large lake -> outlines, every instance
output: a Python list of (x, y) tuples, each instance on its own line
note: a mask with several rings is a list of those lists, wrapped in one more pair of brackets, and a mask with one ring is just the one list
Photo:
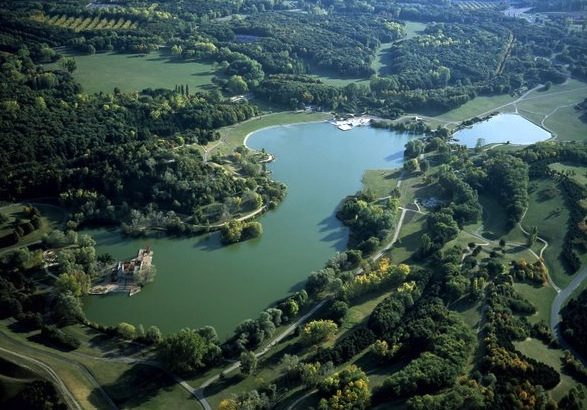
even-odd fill
[(214, 326), (221, 337), (228, 335), (241, 320), (255, 317), (274, 302), (300, 288), (311, 271), (320, 269), (331, 256), (345, 248), (348, 232), (335, 217), (335, 209), (344, 197), (361, 189), (361, 178), (365, 170), (398, 167), (402, 165), (403, 148), (410, 136), (363, 126), (343, 133), (329, 123), (311, 123), (263, 129), (250, 136), (247, 145), (255, 149), (263, 148), (276, 155), (277, 160), (269, 166), (274, 178), (288, 185), (288, 195), (280, 207), (260, 217), (265, 233), (259, 239), (226, 247), (220, 247), (218, 234), (183, 239), (130, 239), (122, 237), (118, 231), (94, 230), (89, 232), (96, 238), (98, 252), (109, 252), (117, 258), (129, 258), (141, 247), (149, 243), (154, 250), (154, 262), (158, 272), (155, 281), (136, 296), (112, 295), (87, 297), (84, 304), (88, 318), (101, 323), (114, 324), (123, 321), (146, 326), (158, 325), (164, 333), (186, 327)]
[(474, 148), (480, 138), (485, 139), (485, 144), (510, 142), (512, 144), (528, 145), (551, 138), (551, 134), (547, 131), (517, 114), (499, 114), (485, 121), (474, 124), (472, 127), (462, 129), (454, 134), (454, 138), (461, 144), (469, 146)]

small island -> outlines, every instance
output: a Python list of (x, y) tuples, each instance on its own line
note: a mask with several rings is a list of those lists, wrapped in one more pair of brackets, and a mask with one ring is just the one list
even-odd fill
[(155, 274), (155, 268), (152, 263), (153, 251), (149, 245), (144, 248), (139, 249), (137, 256), (129, 260), (119, 261), (102, 275), (97, 283), (90, 289), (89, 294), (94, 295), (102, 295), (110, 293), (127, 293), (132, 296), (140, 292), (145, 284), (153, 281)]

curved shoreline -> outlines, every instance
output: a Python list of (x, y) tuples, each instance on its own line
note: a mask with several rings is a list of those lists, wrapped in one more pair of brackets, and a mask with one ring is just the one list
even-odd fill
[(292, 125), (310, 124), (327, 122), (330, 120), (326, 119), (322, 120), (302, 121), (293, 123), (287, 123), (272, 125), (260, 128), (250, 132), (246, 134), (242, 142), (242, 143), (248, 150), (257, 151), (247, 145), (249, 137), (258, 132), (274, 128), (284, 127)]

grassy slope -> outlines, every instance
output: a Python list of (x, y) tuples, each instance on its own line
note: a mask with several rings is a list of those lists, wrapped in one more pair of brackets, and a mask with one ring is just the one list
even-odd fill
[(365, 190), (370, 190), (375, 197), (383, 197), (389, 195), (392, 190), (397, 186), (397, 182), (402, 171), (398, 169), (393, 169), (391, 170), (367, 170), (362, 177), (362, 182)]
[[(549, 91), (536, 91), (530, 94), (527, 99), (518, 104), (518, 108), (521, 114), (538, 123), (547, 115), (551, 114), (544, 123), (547, 128), (555, 132), (560, 140), (566, 141), (571, 140), (584, 140), (587, 133), (587, 124), (581, 121), (578, 114), (572, 107), (587, 98), (587, 84), (580, 81), (571, 79), (565, 84), (552, 86)], [(561, 107), (556, 112), (557, 107)]]
[(10, 335), (10, 339), (4, 336), (0, 337), (0, 346), (31, 356), (48, 364), (62, 379), (84, 408), (108, 408), (106, 404), (81, 371), (72, 361), (86, 367), (111, 398), (119, 407), (132, 408), (156, 408), (171, 407), (200, 409), (200, 404), (182, 388), (158, 369), (146, 366), (138, 366), (103, 360), (105, 353), (129, 347), (125, 343), (102, 336), (93, 330), (80, 325), (68, 326), (65, 331), (78, 337), (82, 343), (80, 348), (72, 352), (62, 352), (31, 341), (38, 332), (11, 332), (10, 320), (0, 322), (0, 330)]
[[(218, 150), (224, 153), (228, 153), (238, 146), (242, 145), (244, 140), (247, 135), (253, 132), (267, 127), (297, 123), (316, 121), (324, 121), (332, 116), (328, 113), (312, 113), (287, 111), (283, 112), (269, 114), (254, 118), (238, 124), (220, 129), (222, 143), (218, 146)], [(211, 146), (216, 143), (212, 143)]]
[[(551, 182), (545, 179), (543, 180), (534, 181), (537, 185), (537, 189), (529, 195), (529, 207), (523, 223), (524, 228), (528, 230), (533, 226), (538, 226), (538, 235), (549, 242), (549, 246), (544, 253), (545, 261), (551, 276), (556, 283), (561, 287), (565, 286), (571, 281), (572, 277), (566, 274), (559, 258), (563, 243), (564, 235), (567, 228), (567, 221), (570, 216), (560, 192), (554, 198), (546, 200), (541, 199), (541, 191), (545, 189)], [(559, 208), (561, 212), (556, 212)]]
[(164, 52), (159, 51), (143, 56), (112, 53), (104, 53), (92, 55), (74, 55), (78, 67), (73, 76), (83, 87), (87, 93), (104, 92), (111, 92), (116, 86), (123, 91), (139, 91), (145, 88), (173, 88), (177, 85), (188, 84), (191, 92), (211, 85), (211, 79), (214, 74), (213, 64), (194, 62), (172, 62)]
[(529, 338), (524, 341), (514, 343), (517, 349), (524, 354), (530, 357), (549, 365), (561, 374), (561, 382), (550, 391), (551, 395), (555, 400), (559, 400), (573, 387), (578, 384), (573, 379), (561, 371), (561, 359), (564, 355), (560, 349), (551, 349), (547, 347), (539, 340)]
[[(65, 221), (66, 215), (65, 211), (58, 207), (52, 205), (38, 204), (33, 205), (38, 208), (42, 215), (41, 222), (41, 227), (20, 239), (18, 243), (14, 245), (0, 249), (0, 254), (32, 243), (40, 240), (42, 236), (52, 230), (60, 227)], [(17, 203), (0, 208), (0, 212), (9, 217), (9, 220), (4, 224), (0, 224), (0, 237), (11, 231), (11, 226), (19, 214), (23, 211), (25, 204)]]
[[(554, 85), (547, 91), (536, 90), (527, 95), (523, 101), (517, 103), (518, 113), (539, 126), (546, 115), (550, 115), (544, 122), (544, 126), (556, 134), (558, 139), (565, 141), (570, 140), (583, 140), (587, 134), (587, 124), (580, 120), (578, 113), (574, 110), (573, 106), (587, 97), (587, 83), (570, 78), (565, 84)], [(432, 117), (426, 120), (433, 126), (437, 126), (439, 121), (446, 123), (450, 127), (463, 120), (495, 110), (502, 112), (514, 112), (516, 108), (513, 103), (518, 97), (513, 97), (509, 95), (499, 95), (495, 96), (484, 96), (478, 97), (455, 109)]]

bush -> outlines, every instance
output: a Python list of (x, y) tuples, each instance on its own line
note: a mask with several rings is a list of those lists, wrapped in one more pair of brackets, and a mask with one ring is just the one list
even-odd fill
[(69, 350), (74, 350), (78, 348), (82, 343), (74, 336), (63, 331), (59, 329), (53, 325), (49, 325), (41, 327), (41, 337), (50, 343)]

